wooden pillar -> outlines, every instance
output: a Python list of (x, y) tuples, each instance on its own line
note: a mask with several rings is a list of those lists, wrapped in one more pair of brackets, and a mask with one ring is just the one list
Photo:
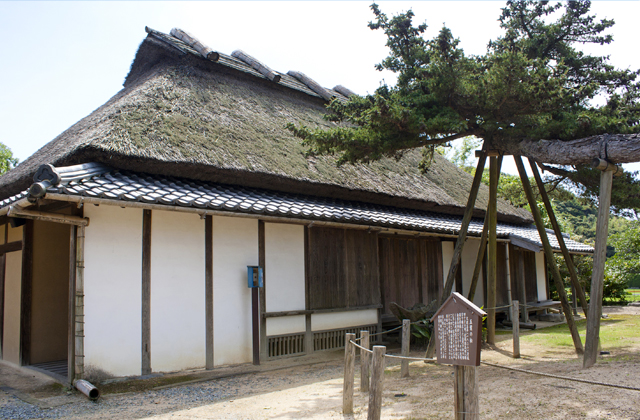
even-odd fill
[(151, 210), (143, 210), (142, 243), (142, 282), (141, 307), (141, 375), (147, 375), (151, 373), (151, 357), (150, 353), (151, 349), (151, 325), (150, 321), (151, 315), (150, 301), (151, 275), (151, 234), (152, 214)]
[(592, 274), (589, 312), (587, 316), (587, 326), (583, 367), (586, 368), (593, 366), (597, 360), (599, 339), (600, 321), (602, 314), (603, 282), (606, 257), (606, 242), (608, 234), (609, 211), (610, 207), (613, 174), (613, 170), (605, 170), (601, 172), (599, 201), (593, 269)]
[(369, 395), (368, 413), (367, 420), (380, 420), (381, 412), (383, 385), (386, 347), (384, 346), (373, 346), (372, 365), (371, 389)]
[(205, 217), (205, 313), (206, 320), (205, 325), (206, 330), (205, 361), (205, 367), (208, 371), (214, 368), (214, 307), (213, 303), (214, 299), (213, 278), (213, 222), (211, 214)]
[(497, 236), (496, 232), (497, 226), (497, 203), (498, 163), (496, 157), (490, 157), (490, 187), (489, 208), (491, 211), (489, 218), (488, 267), (487, 296), (487, 344), (495, 345), (496, 299), (497, 271)]
[[(5, 287), (6, 258), (6, 253), (3, 253), (0, 257), (0, 359), (3, 359), (3, 352), (4, 316)], [(8, 222), (3, 225), (1, 236), (2, 234), (2, 243), (7, 245), (8, 239)]]
[[(371, 358), (369, 352), (361, 349), (360, 352), (361, 376), (361, 392), (368, 392), (370, 383), (370, 368)], [(370, 345), (369, 331), (365, 330), (360, 331), (361, 340), (360, 345), (366, 349), (369, 349)]]
[(347, 332), (345, 342), (344, 370), (343, 393), (343, 414), (353, 414), (353, 403), (355, 359), (355, 346), (349, 342), (355, 339), (355, 334)]
[(259, 342), (258, 344), (259, 348), (258, 363), (253, 364), (259, 364), (261, 360), (267, 360), (268, 354), (268, 343), (266, 327), (267, 320), (264, 315), (266, 311), (266, 296), (267, 278), (266, 261), (265, 238), (265, 226), (264, 221), (259, 220), (258, 224), (259, 258), (259, 265), (263, 270), (263, 286), (258, 293), (259, 315)]
[[(402, 323), (402, 332), (401, 355), (408, 358), (410, 349), (410, 319), (404, 319)], [(409, 360), (401, 360), (401, 378), (409, 377)]]
[[(305, 282), (305, 309), (310, 310), (310, 297), (309, 292), (310, 288), (309, 283), (309, 230), (309, 226), (305, 225), (304, 228), (304, 260)], [(314, 352), (314, 347), (313, 334), (311, 320), (311, 313), (305, 313), (305, 354), (310, 354)]]
[(68, 385), (72, 387), (75, 376), (75, 306), (76, 284), (76, 254), (77, 226), (71, 224), (70, 229), (69, 269), (69, 284), (68, 307), (68, 340), (67, 344), (68, 348), (67, 359), (68, 366), (67, 375)]
[[(529, 159), (530, 166), (533, 174), (550, 221), (552, 225), (554, 232), (560, 247), (567, 267), (569, 272), (572, 285), (576, 292), (581, 305), (586, 316), (588, 312), (588, 307), (584, 291), (579, 282), (577, 274), (573, 260), (566, 246), (562, 232), (558, 223), (552, 206), (546, 191), (536, 164), (534, 160), (530, 158)], [(575, 292), (573, 296), (574, 303), (575, 301)]]
[(454, 416), (456, 420), (479, 420), (479, 403), (478, 399), (479, 391), (478, 379), (476, 366), (464, 366), (454, 365), (454, 401), (455, 411)]
[(526, 275), (525, 270), (524, 253), (519, 251), (518, 272), (518, 296), (519, 300), (522, 304), (522, 309), (521, 313), (520, 318), (523, 322), (528, 322), (528, 314), (526, 302), (527, 302), (526, 293), (526, 284), (525, 277)]
[(31, 334), (32, 296), (33, 264), (33, 242), (34, 220), (27, 220), (23, 228), (22, 268), (21, 279), (21, 299), (20, 322), (20, 340), (19, 363), (22, 366), (30, 364)]
[(513, 337), (513, 358), (520, 358), (519, 328), (519, 300), (512, 301), (511, 312), (512, 327)]
[(76, 239), (75, 288), (75, 306), (74, 310), (75, 322), (75, 340), (74, 347), (75, 355), (74, 359), (75, 365), (75, 379), (83, 379), (85, 375), (84, 370), (84, 304), (84, 256), (85, 226), (78, 226)]
[(451, 263), (449, 271), (443, 292), (440, 298), (439, 304), (441, 305), (450, 294), (459, 268), (462, 251), (467, 235), (468, 227), (472, 217), (475, 204), (485, 165), (486, 157), (484, 151), (479, 159), (469, 195), (467, 205), (462, 219), (460, 231), (457, 238)]
[(522, 161), (521, 156), (514, 156), (514, 160), (518, 169), (522, 184), (529, 203), (540, 238), (542, 242), (545, 254), (549, 263), (562, 306), (577, 354), (583, 354), (583, 346), (574, 321), (560, 274), (553, 255), (553, 251), (550, 244), (545, 227), (534, 197), (533, 192)]

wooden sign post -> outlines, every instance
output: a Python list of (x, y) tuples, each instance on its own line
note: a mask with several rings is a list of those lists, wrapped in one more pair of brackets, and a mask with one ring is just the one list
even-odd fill
[(453, 292), (431, 319), (434, 324), (434, 330), (436, 341), (436, 353), (438, 363), (454, 365), (454, 396), (455, 407), (454, 414), (456, 420), (479, 420), (478, 387), (478, 381), (476, 370), (480, 363), (482, 320), (486, 313), (459, 293)]

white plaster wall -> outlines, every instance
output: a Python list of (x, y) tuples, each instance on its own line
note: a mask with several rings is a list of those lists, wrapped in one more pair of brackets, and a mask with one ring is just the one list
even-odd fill
[(85, 290), (85, 366), (95, 365), (116, 376), (139, 375), (141, 371), (141, 276), (142, 209), (122, 209), (121, 207), (85, 205), (83, 215), (90, 218), (90, 225), (85, 228), (85, 268), (84, 272)]
[(443, 273), (442, 285), (445, 285), (446, 281), (450, 268), (454, 250), (454, 242), (450, 241), (441, 241), (442, 249)]
[(546, 291), (546, 278), (545, 273), (546, 269), (544, 261), (544, 252), (536, 252), (535, 255), (536, 266), (537, 282), (538, 300), (541, 301), (548, 299)]
[(252, 362), (252, 331), (251, 308), (251, 292), (247, 285), (247, 265), (258, 265), (258, 219), (251, 219), (214, 216), (213, 221), (213, 267), (214, 289), (214, 361), (215, 365)]
[(292, 316), (273, 318), (268, 318), (266, 331), (268, 336), (280, 335), (297, 333), (306, 331), (306, 326), (305, 315), (295, 315), (297, 316)]
[(369, 309), (365, 310), (340, 312), (322, 313), (312, 314), (311, 321), (311, 326), (313, 331), (318, 331), (343, 328), (366, 325), (377, 324), (378, 320), (378, 311), (375, 309)]
[[(480, 244), (480, 239), (467, 239), (464, 246), (461, 258), (461, 262), (463, 285), (463, 292), (457, 291), (467, 297), (470, 290), (472, 277), (476, 262), (477, 255)], [(479, 275), (476, 289), (474, 297), (474, 303), (479, 307), (484, 305), (483, 286), (483, 276), (482, 269)]]
[(172, 371), (203, 367), (205, 362), (205, 260), (204, 221), (196, 214), (154, 210), (152, 214), (151, 247), (151, 288), (150, 309), (151, 319), (150, 350), (152, 371)]
[[(266, 312), (297, 310), (305, 310), (305, 267), (304, 244), (304, 225), (265, 223), (265, 257), (266, 297)], [(270, 319), (272, 324), (277, 324)]]

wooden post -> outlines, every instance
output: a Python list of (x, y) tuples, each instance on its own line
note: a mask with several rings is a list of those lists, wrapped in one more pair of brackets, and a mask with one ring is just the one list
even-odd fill
[(520, 358), (519, 328), (519, 301), (515, 299), (512, 303), (511, 310), (512, 329), (513, 335), (513, 358)]
[(454, 415), (456, 420), (479, 420), (479, 405), (478, 398), (479, 390), (477, 372), (477, 366), (464, 366), (454, 365), (454, 387), (455, 391), (454, 396), (455, 411)]
[(147, 375), (152, 372), (150, 351), (151, 343), (150, 303), (151, 273), (151, 234), (152, 214), (152, 210), (143, 210), (142, 241), (142, 280), (141, 303), (141, 375)]
[(355, 347), (350, 342), (355, 339), (355, 334), (351, 333), (346, 333), (345, 346), (344, 369), (343, 396), (343, 414), (353, 414), (353, 404), (354, 382), (354, 373)]
[(599, 202), (593, 267), (591, 283), (590, 305), (587, 317), (587, 326), (583, 367), (586, 368), (593, 366), (596, 362), (598, 350), (600, 322), (602, 311), (604, 269), (606, 258), (606, 242), (608, 234), (608, 226), (613, 174), (613, 170), (606, 170), (601, 173)]
[(20, 337), (19, 366), (30, 365), (31, 335), (32, 296), (33, 276), (33, 252), (34, 244), (33, 240), (34, 232), (34, 220), (27, 220), (23, 228), (22, 265), (21, 279), (20, 310)]
[(373, 349), (372, 374), (371, 383), (371, 390), (369, 394), (369, 403), (367, 420), (380, 420), (381, 414), (382, 397), (385, 361), (386, 346), (374, 346)]
[(205, 366), (206, 370), (210, 370), (214, 368), (214, 314), (213, 301), (214, 297), (213, 284), (213, 222), (211, 214), (205, 217), (205, 318), (205, 338), (206, 342), (205, 347)]
[[(529, 157), (529, 162), (533, 174), (550, 221), (562, 252), (566, 265), (570, 274), (571, 284), (577, 295), (586, 317), (588, 311), (588, 307), (584, 291), (579, 282), (575, 266), (572, 258), (564, 241), (561, 230), (558, 223), (552, 206), (538, 170), (537, 166), (534, 160)], [(574, 306), (575, 308), (576, 295), (574, 292), (573, 297)]]
[(497, 194), (498, 174), (497, 157), (490, 157), (490, 187), (489, 208), (491, 212), (489, 216), (488, 269), (487, 294), (487, 344), (495, 345), (495, 327), (496, 317), (495, 313), (496, 301), (497, 269), (497, 236), (496, 232), (497, 224)]
[(267, 278), (266, 255), (266, 249), (265, 226), (264, 221), (259, 220), (258, 225), (258, 243), (259, 259), (258, 264), (263, 270), (263, 286), (258, 293), (259, 299), (258, 314), (259, 336), (258, 349), (259, 347), (258, 364), (259, 364), (261, 360), (267, 360), (268, 354), (268, 344), (266, 322), (266, 318), (263, 316), (266, 311), (266, 298)]
[[(489, 217), (492, 212), (489, 206), (491, 204), (489, 199), (489, 201), (485, 215), (481, 237), (475, 265), (472, 277), (469, 293), (467, 299), (473, 303), (480, 273), (485, 257), (485, 252), (487, 247), (487, 243), (489, 227)], [(499, 178), (503, 157), (502, 155), (498, 157), (497, 167), (498, 165), (498, 182)]]
[[(370, 368), (371, 358), (369, 352), (361, 349), (360, 352), (361, 376), (361, 392), (369, 392), (370, 372)], [(360, 334), (361, 338), (360, 345), (366, 349), (369, 349), (370, 344), (369, 331), (363, 329)]]
[(251, 288), (252, 294), (252, 331), (253, 363), (255, 365), (260, 365), (260, 311), (259, 294), (260, 288), (256, 287)]
[(440, 298), (439, 304), (441, 305), (450, 294), (459, 268), (461, 256), (468, 229), (469, 224), (471, 220), (475, 204), (485, 165), (486, 156), (483, 152), (479, 159), (469, 195), (467, 205), (463, 217), (460, 230), (457, 238), (449, 271), (443, 292)]
[(75, 300), (75, 306), (74, 310), (75, 320), (75, 340), (74, 347), (75, 355), (74, 359), (75, 365), (75, 379), (84, 379), (84, 286), (84, 256), (85, 226), (78, 226), (77, 230), (76, 245), (76, 249)]
[(523, 322), (528, 322), (529, 320), (528, 316), (526, 292), (525, 270), (524, 253), (520, 251), (519, 255), (518, 270), (519, 275), (518, 277), (519, 283), (518, 287), (519, 293), (518, 292), (519, 301), (523, 303), (522, 313), (520, 316)]
[(75, 314), (76, 272), (76, 254), (77, 226), (71, 224), (70, 229), (70, 239), (69, 262), (69, 276), (68, 327), (68, 368), (67, 373), (68, 385), (72, 387), (75, 376)]
[[(405, 357), (409, 357), (410, 347), (410, 319), (404, 319), (402, 325), (402, 340), (401, 355)], [(401, 360), (401, 378), (409, 377), (409, 360)]]
[(583, 346), (573, 318), (559, 270), (555, 262), (553, 252), (546, 232), (545, 227), (534, 197), (533, 192), (522, 161), (521, 156), (514, 156), (514, 160), (518, 169), (519, 175), (533, 215), (549, 266), (551, 269), (554, 280), (560, 299), (562, 306), (577, 354), (584, 354)]

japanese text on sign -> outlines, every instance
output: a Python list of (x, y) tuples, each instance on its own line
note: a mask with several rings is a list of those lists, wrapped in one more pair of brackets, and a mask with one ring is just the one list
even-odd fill
[(473, 342), (473, 321), (464, 313), (442, 314), (438, 315), (437, 330), (439, 344), (439, 357), (443, 359), (454, 360), (470, 360), (470, 346)]

